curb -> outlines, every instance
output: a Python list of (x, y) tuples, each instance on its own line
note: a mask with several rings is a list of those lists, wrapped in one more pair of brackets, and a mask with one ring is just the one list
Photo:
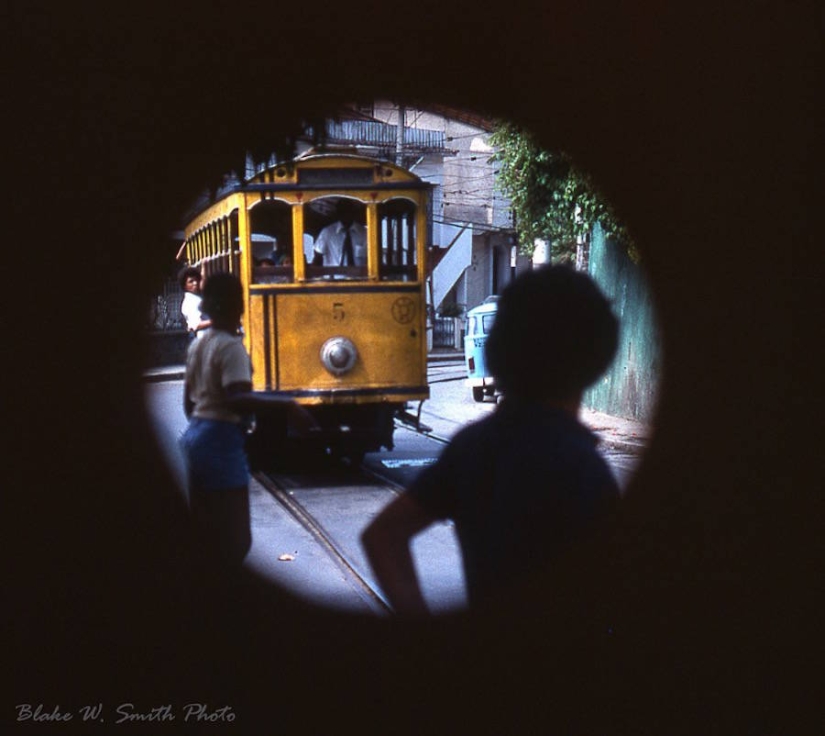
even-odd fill
[(631, 455), (641, 455), (647, 449), (647, 443), (642, 440), (628, 440), (612, 437), (608, 437), (596, 432), (600, 440), (599, 445), (603, 447), (608, 447), (625, 453)]
[(155, 370), (142, 373), (144, 382), (152, 383), (176, 380), (182, 380), (184, 377), (184, 371), (181, 369), (172, 369), (168, 370)]

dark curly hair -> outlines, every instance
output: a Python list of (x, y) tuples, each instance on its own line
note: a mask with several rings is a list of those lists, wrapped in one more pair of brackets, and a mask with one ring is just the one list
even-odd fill
[(498, 303), (497, 314), (485, 347), (487, 363), (501, 392), (536, 398), (567, 398), (580, 392), (595, 382), (608, 368), (617, 350), (619, 324), (607, 300), (590, 277), (567, 266), (543, 266), (518, 277), (506, 287)]
[(196, 277), (200, 282), (202, 278), (201, 270), (193, 266), (185, 266), (178, 274), (177, 279), (181, 289), (185, 290), (186, 286), (186, 281), (191, 277)]

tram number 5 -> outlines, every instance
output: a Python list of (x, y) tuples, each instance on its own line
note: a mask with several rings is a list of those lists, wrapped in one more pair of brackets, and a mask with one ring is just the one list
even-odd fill
[(344, 306), (342, 302), (334, 302), (332, 306), (332, 315), (333, 321), (343, 321), (345, 317)]

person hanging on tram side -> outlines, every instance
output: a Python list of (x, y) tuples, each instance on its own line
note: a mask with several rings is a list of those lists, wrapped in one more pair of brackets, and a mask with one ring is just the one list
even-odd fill
[(378, 582), (397, 614), (428, 615), (428, 608), (417, 579), (410, 544), (413, 538), (438, 520), (453, 519), (461, 550), (469, 608), (476, 608), (527, 594), (523, 584), (546, 570), (565, 550), (598, 530), (601, 521), (608, 519), (619, 498), (619, 488), (607, 463), (597, 450), (597, 437), (577, 419), (583, 392), (607, 370), (617, 349), (618, 323), (607, 300), (587, 275), (562, 266), (546, 266), (519, 276), (506, 288), (499, 301), (497, 317), (486, 344), (487, 360), (504, 398), (492, 414), (460, 430), (438, 459), (416, 477), (409, 489), (386, 506), (361, 534), (361, 541)]
[(185, 319), (190, 337), (200, 336), (203, 330), (207, 329), (211, 324), (210, 319), (202, 312), (202, 277), (199, 268), (188, 266), (181, 270), (178, 276), (178, 282), (184, 292), (181, 308), (181, 312)]
[(344, 199), (339, 203), (336, 213), (338, 219), (321, 230), (315, 241), (312, 265), (335, 266), (366, 266), (366, 229), (364, 225), (357, 221), (358, 211), (357, 205), (351, 201)]

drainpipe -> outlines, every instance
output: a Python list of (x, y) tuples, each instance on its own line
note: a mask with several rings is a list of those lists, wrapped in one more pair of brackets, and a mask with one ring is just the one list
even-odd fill
[(404, 132), (405, 120), (405, 107), (402, 105), (398, 105), (398, 118), (396, 142), (396, 164), (402, 167), (403, 163)]

